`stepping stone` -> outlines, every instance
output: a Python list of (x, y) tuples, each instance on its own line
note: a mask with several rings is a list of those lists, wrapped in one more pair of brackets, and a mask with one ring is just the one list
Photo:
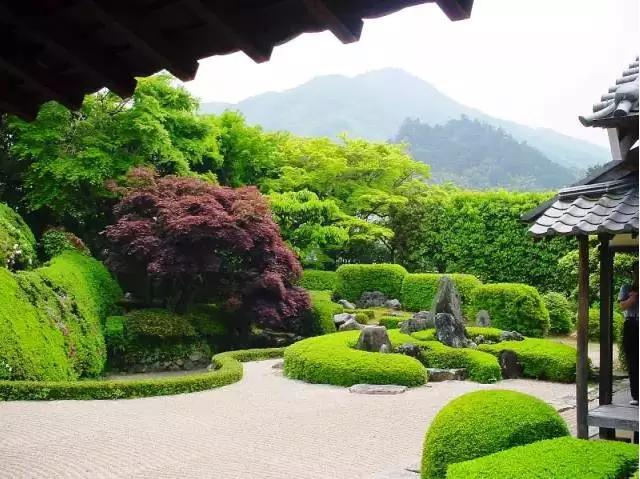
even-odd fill
[(284, 365), (284, 361), (279, 361), (272, 365), (272, 369), (281, 370), (283, 369)]
[(428, 374), (428, 382), (439, 382), (451, 380), (465, 380), (467, 376), (467, 372), (466, 368), (447, 369), (433, 368), (427, 368)]
[(393, 385), (383, 385), (361, 384), (357, 384), (350, 387), (349, 390), (352, 393), (358, 394), (381, 395), (394, 395), (403, 393), (407, 390), (407, 386)]

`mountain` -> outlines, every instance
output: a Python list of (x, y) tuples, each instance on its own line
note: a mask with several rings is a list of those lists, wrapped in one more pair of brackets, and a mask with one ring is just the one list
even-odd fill
[(302, 136), (334, 136), (346, 131), (352, 136), (376, 140), (386, 140), (396, 135), (399, 127), (406, 118), (416, 118), (430, 125), (440, 124), (465, 116), (483, 121), (495, 127), (501, 128), (519, 141), (524, 141), (536, 148), (554, 162), (566, 167), (583, 170), (594, 164), (608, 162), (608, 153), (605, 148), (543, 128), (535, 128), (492, 117), (479, 110), (464, 105), (445, 95), (427, 82), (400, 69), (382, 69), (351, 78), (339, 75), (333, 75), (318, 77), (298, 87), (282, 92), (268, 92), (244, 100), (236, 104), (220, 103), (204, 103), (201, 107), (202, 113), (219, 113), (227, 109), (240, 110), (250, 123), (259, 124), (268, 130), (286, 130)]
[(463, 116), (456, 120), (451, 120), (444, 124), (431, 126), (418, 120), (408, 119), (403, 123), (394, 141), (408, 143), (411, 154), (417, 160), (431, 165), (432, 179), (436, 182), (450, 181), (462, 186), (475, 189), (482, 189), (498, 187), (514, 190), (543, 190), (556, 189), (571, 183), (575, 180), (575, 172), (551, 161), (538, 150), (523, 142), (517, 141), (503, 129), (496, 128), (486, 123)]

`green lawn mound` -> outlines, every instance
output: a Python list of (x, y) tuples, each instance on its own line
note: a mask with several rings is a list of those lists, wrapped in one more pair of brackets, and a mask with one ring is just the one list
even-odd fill
[[(425, 437), (423, 452), (421, 474), (422, 479), (441, 479), (445, 477), (448, 465), (481, 457), (503, 450), (541, 440), (570, 435), (567, 426), (553, 407), (534, 397), (519, 392), (503, 390), (491, 390), (468, 393), (450, 402), (435, 417)], [(516, 478), (520, 476), (505, 475), (495, 477)]]
[[(366, 352), (354, 349), (360, 333), (359, 331), (348, 331), (305, 339), (290, 346), (285, 350), (284, 371), (289, 378), (303, 380), (307, 382), (349, 386), (360, 383), (377, 384), (393, 384), (409, 386), (418, 386), (426, 383), (426, 369), (417, 359), (402, 354)], [(405, 338), (390, 338), (394, 346), (399, 344), (394, 339), (407, 339), (401, 342), (411, 342), (411, 336), (401, 335)]]
[(213, 371), (179, 376), (148, 379), (57, 381), (0, 381), (0, 400), (50, 400), (73, 399), (117, 399), (179, 394), (211, 389), (234, 383), (242, 379), (243, 373), (242, 362), (261, 360), (282, 357), (285, 348), (268, 348), (231, 351), (215, 355), (212, 360), (215, 367)]
[(450, 465), (447, 471), (446, 479), (502, 479), (506, 478), (535, 479), (626, 479), (638, 468), (638, 446), (619, 442), (607, 441), (589, 441), (568, 437), (560, 438), (540, 441), (525, 446), (517, 447), (473, 460)]

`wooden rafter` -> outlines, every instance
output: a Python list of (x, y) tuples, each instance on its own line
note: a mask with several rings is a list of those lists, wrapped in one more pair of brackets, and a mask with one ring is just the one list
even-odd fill
[(363, 21), (358, 18), (348, 20), (338, 17), (327, 5), (324, 0), (303, 0), (304, 5), (320, 25), (326, 25), (328, 28), (341, 42), (347, 44), (359, 41), (363, 26)]

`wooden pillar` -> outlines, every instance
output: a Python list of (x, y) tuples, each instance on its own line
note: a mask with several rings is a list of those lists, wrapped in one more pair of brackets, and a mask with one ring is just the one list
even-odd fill
[(577, 434), (579, 438), (588, 439), (588, 378), (589, 374), (588, 357), (588, 325), (589, 303), (589, 255), (588, 236), (581, 235), (577, 237), (579, 245), (578, 293), (579, 291), (578, 306), (577, 335), (577, 357), (576, 380), (576, 402), (577, 424)]
[[(599, 384), (599, 405), (607, 405), (612, 403), (613, 351), (613, 332), (612, 307), (613, 255), (609, 244), (610, 238), (608, 234), (599, 235), (600, 245), (600, 361)], [(599, 428), (599, 435), (601, 439), (615, 439), (615, 430), (608, 428)]]

